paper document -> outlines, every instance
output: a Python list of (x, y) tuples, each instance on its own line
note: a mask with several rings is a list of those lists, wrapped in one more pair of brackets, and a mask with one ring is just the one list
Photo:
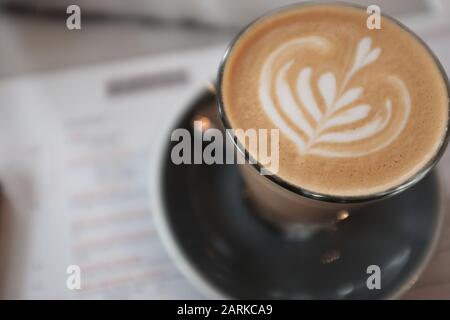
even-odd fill
[[(115, 64), (17, 79), (0, 83), (1, 144), (0, 179), (11, 208), (3, 217), (10, 232), (2, 257), (2, 269), (6, 270), (3, 293), (5, 297), (34, 298), (196, 298), (201, 296), (180, 274), (166, 253), (157, 235), (149, 208), (148, 173), (154, 140), (165, 131), (164, 127), (178, 116), (215, 75), (224, 46), (159, 58), (144, 59)], [(69, 290), (65, 284), (68, 277), (66, 270), (69, 265), (78, 265), (82, 272), (82, 290)]]

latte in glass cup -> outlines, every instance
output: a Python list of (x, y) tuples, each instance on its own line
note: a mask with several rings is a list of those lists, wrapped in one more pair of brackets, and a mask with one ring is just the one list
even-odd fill
[(314, 225), (322, 227), (348, 216), (349, 212), (398, 193), (420, 181), (434, 166), (444, 152), (448, 142), (449, 98), (448, 79), (440, 63), (423, 41), (393, 18), (383, 15), (381, 19), (382, 29), (368, 29), (366, 8), (342, 3), (317, 4), (309, 3), (286, 7), (268, 14), (254, 21), (238, 35), (227, 50), (219, 70), (217, 89), (217, 101), (224, 126), (228, 129), (252, 129), (279, 130), (279, 162), (273, 175), (260, 175), (261, 169), (271, 172), (271, 166), (264, 166), (258, 160), (262, 156), (257, 144), (246, 144), (245, 137), (233, 136), (236, 148), (254, 163), (240, 167), (251, 202), (259, 215), (288, 231)]
[[(366, 25), (367, 13), (361, 8), (345, 5), (323, 4), (294, 6), (259, 19), (248, 27), (237, 39), (228, 52), (220, 74), (220, 102), (226, 125), (232, 128), (280, 129), (279, 169), (275, 176), (286, 185), (315, 194), (346, 198), (368, 197), (394, 189), (406, 183), (430, 164), (442, 148), (446, 139), (449, 108), (449, 99), (446, 77), (433, 54), (417, 37), (389, 17), (382, 16), (382, 30), (369, 30)], [(258, 150), (245, 147), (245, 143), (237, 139), (253, 159), (258, 159)]]

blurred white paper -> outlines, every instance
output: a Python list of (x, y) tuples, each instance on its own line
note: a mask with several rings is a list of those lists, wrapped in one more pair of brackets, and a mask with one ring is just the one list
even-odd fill
[[(157, 235), (149, 209), (148, 172), (153, 142), (163, 130), (214, 77), (224, 48), (220, 47), (148, 59), (43, 75), (20, 78), (0, 83), (0, 125), (2, 132), (0, 139), (0, 177), (3, 190), (12, 208), (3, 217), (3, 228), (10, 230), (3, 237), (2, 270), (6, 270), (2, 296), (8, 298), (195, 298), (200, 296), (180, 274), (168, 257)], [(79, 265), (81, 269), (81, 290), (68, 290), (66, 268), (70, 265)]]

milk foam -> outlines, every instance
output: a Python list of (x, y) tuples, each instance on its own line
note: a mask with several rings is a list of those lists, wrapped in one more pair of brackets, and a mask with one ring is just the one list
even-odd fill
[[(279, 129), (279, 178), (302, 189), (323, 194), (339, 196), (352, 196), (369, 195), (391, 189), (402, 184), (430, 164), (446, 140), (449, 116), (449, 95), (445, 78), (439, 65), (424, 44), (389, 18), (383, 17), (381, 30), (368, 30), (366, 26), (367, 15), (365, 10), (341, 5), (311, 4), (292, 8), (262, 19), (244, 32), (230, 50), (221, 78), (221, 94), (225, 113), (232, 128), (253, 129)], [(246, 150), (255, 159), (260, 158), (260, 149), (245, 145)], [(239, 139), (244, 146), (245, 139)]]
[[(372, 41), (371, 37), (365, 37), (360, 40), (355, 51), (352, 67), (345, 74), (342, 83), (337, 83), (336, 77), (333, 72), (328, 72), (321, 75), (317, 84), (324, 106), (319, 107), (318, 100), (313, 93), (311, 79), (314, 70), (314, 66), (305, 66), (299, 71), (294, 93), (287, 82), (287, 73), (293, 64), (295, 58), (284, 63), (278, 70), (275, 66), (285, 53), (293, 50), (300, 51), (308, 47), (312, 47), (319, 52), (329, 50), (332, 45), (327, 39), (320, 36), (311, 36), (295, 39), (281, 45), (269, 55), (262, 68), (259, 84), (259, 96), (263, 110), (278, 128), (297, 145), (300, 154), (313, 154), (325, 157), (354, 157), (363, 156), (379, 150), (389, 145), (400, 135), (407, 123), (411, 110), (411, 100), (408, 88), (403, 80), (395, 74), (387, 76), (385, 80), (389, 82), (398, 92), (402, 97), (400, 105), (393, 105), (391, 99), (387, 98), (382, 108), (374, 118), (350, 130), (340, 130), (339, 126), (348, 125), (365, 119), (369, 116), (372, 106), (368, 103), (364, 103), (364, 87), (355, 86), (348, 88), (348, 84), (354, 75), (364, 71), (364, 67), (376, 62), (382, 52), (382, 48), (372, 48)], [(329, 143), (333, 144), (359, 142), (374, 136), (382, 132), (385, 138), (376, 145), (366, 145), (360, 142), (357, 149), (345, 150), (335, 150), (319, 143)], [(387, 126), (392, 119), (392, 108), (401, 108), (401, 119), (396, 121), (396, 126)], [(342, 109), (357, 101), (361, 101), (350, 108)], [(272, 85), (275, 85), (275, 96), (272, 95)], [(287, 117), (296, 128), (288, 124)], [(305, 135), (299, 135), (296, 129), (300, 130)], [(307, 113), (313, 121), (308, 121)]]

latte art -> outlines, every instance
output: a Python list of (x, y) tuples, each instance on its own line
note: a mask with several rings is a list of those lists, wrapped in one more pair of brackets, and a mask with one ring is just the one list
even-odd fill
[[(366, 26), (366, 10), (344, 5), (316, 4), (303, 4), (260, 19), (243, 32), (230, 50), (221, 75), (219, 93), (228, 124), (233, 128), (279, 130), (279, 166), (276, 175), (281, 180), (301, 189), (325, 195), (342, 196), (365, 196), (399, 187), (414, 177), (430, 164), (446, 141), (449, 113), (449, 97), (445, 75), (428, 48), (411, 33), (389, 18), (382, 17), (382, 30), (369, 30)], [(245, 138), (238, 137), (239, 142), (254, 159), (263, 159), (265, 153), (246, 142)]]
[[(317, 84), (324, 105), (320, 106), (312, 90), (311, 77), (314, 71), (313, 67), (303, 67), (298, 73), (295, 90), (291, 88), (287, 82), (286, 75), (295, 60), (286, 61), (280, 68), (275, 70), (274, 64), (288, 51), (301, 50), (312, 46), (317, 52), (326, 51), (332, 45), (326, 39), (318, 36), (313, 36), (292, 40), (284, 44), (272, 53), (262, 67), (259, 89), (259, 97), (263, 108), (267, 115), (279, 129), (295, 143), (301, 153), (305, 154), (309, 153), (329, 157), (353, 157), (365, 155), (376, 151), (388, 145), (398, 137), (407, 123), (411, 107), (411, 101), (408, 89), (403, 81), (395, 75), (388, 76), (386, 80), (390, 82), (402, 96), (401, 105), (393, 106), (391, 99), (387, 98), (382, 106), (372, 119), (368, 119), (373, 106), (363, 101), (364, 88), (357, 86), (348, 88), (348, 83), (356, 73), (363, 72), (364, 67), (376, 61), (382, 52), (380, 48), (371, 48), (372, 40), (369, 36), (361, 39), (355, 52), (353, 64), (345, 75), (341, 84), (337, 83), (335, 73), (329, 72), (321, 75)], [(378, 145), (370, 146), (360, 144), (358, 150), (329, 150), (320, 143), (351, 143), (369, 138), (383, 131), (385, 138)], [(391, 119), (392, 111), (394, 107), (401, 108), (402, 119), (387, 133), (387, 126)], [(351, 130), (339, 129), (343, 126), (363, 121), (367, 122)], [(296, 127), (295, 129), (286, 122), (285, 117), (289, 118)], [(271, 95), (273, 84), (275, 88), (275, 96)], [(308, 114), (312, 121), (308, 121), (304, 114)], [(298, 134), (296, 129), (300, 130), (303, 135)]]

